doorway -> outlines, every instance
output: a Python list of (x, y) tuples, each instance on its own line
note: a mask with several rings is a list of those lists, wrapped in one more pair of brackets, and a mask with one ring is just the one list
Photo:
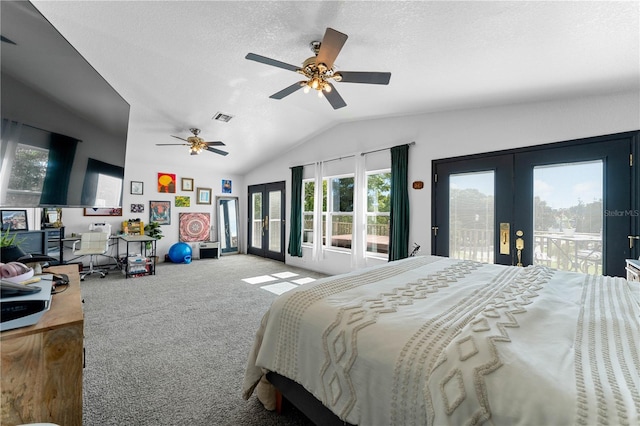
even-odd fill
[(285, 181), (248, 186), (248, 253), (284, 262), (285, 258)]
[(638, 131), (492, 153), (434, 161), (432, 254), (499, 264), (518, 265), (542, 264), (558, 269), (597, 274), (624, 276), (625, 259), (638, 257), (640, 243), (633, 239), (640, 234), (640, 217), (638, 189), (639, 172), (632, 162), (638, 151)]

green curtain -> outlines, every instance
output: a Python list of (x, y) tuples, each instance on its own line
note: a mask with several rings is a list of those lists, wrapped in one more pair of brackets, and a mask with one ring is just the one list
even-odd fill
[(292, 256), (302, 257), (302, 190), (303, 186), (302, 182), (303, 174), (303, 166), (297, 166), (292, 168), (292, 183), (291, 206), (290, 229), (288, 253)]
[(390, 219), (389, 242), (389, 261), (403, 259), (408, 257), (410, 215), (409, 214), (408, 177), (408, 157), (409, 145), (402, 145), (391, 148), (391, 170)]
[(43, 185), (40, 201), (40, 205), (64, 205), (68, 204), (68, 191), (73, 163), (77, 145), (79, 141), (70, 137), (55, 133), (51, 133), (49, 149), (48, 164)]

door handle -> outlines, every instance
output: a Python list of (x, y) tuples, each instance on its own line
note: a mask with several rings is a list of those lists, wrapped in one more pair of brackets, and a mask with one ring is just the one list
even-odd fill
[(629, 242), (629, 248), (632, 249), (634, 245), (634, 240), (640, 240), (640, 236), (634, 236), (630, 235), (628, 236)]
[(265, 216), (263, 220), (263, 229), (267, 231), (268, 231), (269, 227), (269, 220), (268, 216)]
[(502, 255), (510, 255), (510, 223), (500, 223), (500, 230), (499, 253)]
[(515, 242), (515, 246), (517, 253), (517, 266), (523, 267), (521, 266), (523, 266), (521, 258), (522, 251), (524, 248), (524, 239), (522, 238), (523, 234), (523, 230), (519, 230), (515, 232), (517, 237)]

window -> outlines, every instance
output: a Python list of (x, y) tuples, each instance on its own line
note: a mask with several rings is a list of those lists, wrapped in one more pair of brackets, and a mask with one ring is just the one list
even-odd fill
[(391, 173), (387, 171), (367, 172), (367, 200), (366, 251), (372, 253), (388, 253), (389, 237), (390, 205)]
[(15, 156), (12, 171), (9, 176), (7, 192), (5, 202), (8, 205), (38, 205), (40, 201), (47, 169), (49, 152), (47, 149), (37, 147), (18, 143), (15, 152)]
[[(322, 237), (323, 245), (347, 249), (351, 249), (353, 228), (354, 176), (348, 176), (330, 177), (323, 179), (322, 218)], [(315, 183), (313, 179), (303, 180), (303, 231), (302, 240), (303, 244), (312, 244), (315, 224), (314, 219), (314, 203)]]
[(311, 179), (303, 180), (303, 201), (302, 212), (303, 216), (302, 237), (302, 244), (313, 244), (314, 214), (314, 200), (315, 182)]
[(352, 244), (353, 222), (354, 182), (354, 177), (352, 176), (332, 177), (327, 179), (327, 187), (331, 189), (328, 191), (323, 191), (323, 210), (325, 218), (325, 225), (323, 228), (323, 238), (325, 245), (340, 248), (351, 249)]

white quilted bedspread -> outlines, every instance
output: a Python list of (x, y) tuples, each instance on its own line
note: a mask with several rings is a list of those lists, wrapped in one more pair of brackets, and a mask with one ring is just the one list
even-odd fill
[(362, 425), (465, 425), (469, 424), (522, 425), (638, 425), (640, 421), (640, 329), (639, 286), (620, 278), (602, 277), (554, 270), (539, 266), (520, 268), (424, 256), (331, 278), (287, 292), (277, 299), (264, 317), (248, 361), (243, 391), (248, 399), (265, 371), (275, 371), (301, 384), (342, 419), (350, 423)]

